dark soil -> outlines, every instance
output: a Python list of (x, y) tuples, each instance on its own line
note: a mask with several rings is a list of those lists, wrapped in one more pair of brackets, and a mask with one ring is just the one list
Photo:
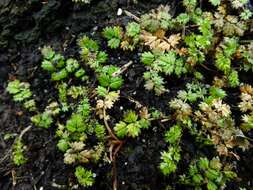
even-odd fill
[[(96, 0), (92, 1), (91, 5), (75, 5), (69, 0), (28, 0), (24, 1), (16, 0), (0, 0), (0, 7), (0, 135), (0, 190), (23, 190), (42, 189), (46, 190), (61, 189), (68, 189), (67, 185), (75, 181), (73, 166), (68, 166), (63, 163), (63, 154), (57, 150), (54, 129), (46, 130), (34, 127), (23, 138), (27, 148), (28, 163), (20, 167), (15, 167), (10, 158), (10, 151), (14, 138), (7, 141), (3, 140), (5, 133), (17, 134), (30, 124), (29, 115), (22, 112), (21, 105), (15, 104), (5, 90), (9, 79), (17, 78), (30, 83), (36, 99), (42, 110), (46, 105), (49, 97), (55, 97), (52, 83), (46, 79), (47, 75), (40, 68), (41, 56), (39, 48), (45, 45), (50, 45), (67, 56), (74, 56), (77, 52), (76, 39), (82, 32), (99, 39), (99, 33), (104, 26), (116, 24), (125, 24), (130, 18), (126, 16), (116, 16), (118, 8), (125, 9), (137, 15), (156, 7), (160, 4), (169, 1), (163, 0), (138, 1), (138, 4), (134, 4), (127, 0), (106, 0), (102, 1)], [(156, 122), (151, 130), (145, 132), (135, 140), (130, 140), (125, 143), (118, 156), (117, 161), (118, 190), (164, 190), (168, 184), (174, 189), (184, 189), (177, 184), (175, 176), (165, 177), (159, 172), (158, 167), (160, 160), (160, 152), (166, 148), (162, 133), (167, 124)], [(144, 90), (142, 75), (144, 68), (140, 66), (131, 67), (126, 78), (126, 82), (121, 91), (123, 98), (118, 102), (126, 108), (135, 106), (123, 97), (131, 96), (143, 104), (167, 112), (167, 103), (187, 81), (187, 77), (178, 80), (168, 79), (170, 86), (170, 92), (159, 98)], [(237, 189), (241, 186), (251, 188), (253, 184), (253, 150), (241, 154), (241, 158), (237, 173), (241, 179), (228, 185), (227, 189)], [(112, 189), (111, 165), (105, 165), (96, 169), (96, 184), (91, 189), (106, 190)], [(197, 148), (194, 144), (194, 139), (183, 140), (184, 160), (194, 158)], [(111, 61), (116, 62), (121, 58), (118, 64), (122, 65), (127, 62), (129, 56), (133, 57), (134, 62), (139, 62), (135, 55), (124, 55), (120, 52), (111, 52), (112, 56)], [(186, 170), (188, 163), (181, 163), (178, 173)], [(243, 77), (241, 80), (252, 84), (252, 80), (248, 77)], [(115, 109), (111, 111), (117, 120), (119, 110)], [(211, 154), (206, 149), (197, 149), (207, 155)], [(235, 98), (233, 91), (230, 96)], [(47, 90), (44, 90), (45, 85)]]

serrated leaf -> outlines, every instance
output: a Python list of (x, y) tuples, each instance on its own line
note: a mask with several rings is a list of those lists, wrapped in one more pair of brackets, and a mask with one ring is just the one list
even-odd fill
[(180, 139), (182, 135), (182, 130), (180, 126), (179, 125), (175, 125), (171, 127), (170, 130), (165, 133), (165, 138), (166, 142), (169, 142), (171, 144), (177, 143)]
[(134, 138), (138, 136), (141, 130), (140, 129), (140, 125), (137, 123), (131, 123), (127, 125), (128, 136), (130, 136)]
[(124, 138), (127, 134), (128, 132), (127, 128), (127, 124), (124, 122), (120, 121), (119, 124), (118, 122), (114, 128), (114, 132), (115, 131), (117, 136), (120, 138)]

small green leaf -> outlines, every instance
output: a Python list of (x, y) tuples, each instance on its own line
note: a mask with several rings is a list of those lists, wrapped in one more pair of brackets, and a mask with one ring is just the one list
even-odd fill
[(115, 77), (111, 78), (111, 79), (109, 87), (114, 90), (115, 90), (119, 89), (122, 85), (123, 83), (123, 79), (120, 77)]
[(140, 131), (141, 126), (137, 123), (131, 123), (127, 125), (128, 136), (130, 136), (134, 138), (138, 136), (141, 130)]
[(177, 143), (180, 139), (182, 135), (182, 129), (179, 125), (175, 125), (171, 127), (170, 130), (165, 133), (165, 141), (170, 143), (171, 144)]
[(108, 27), (104, 28), (103, 32), (103, 36), (109, 40), (114, 38), (121, 39), (122, 35), (122, 28), (118, 26), (113, 26), (115, 27)]
[(98, 86), (96, 89), (97, 92), (99, 96), (106, 97), (106, 96), (108, 93), (107, 89), (101, 86)]
[(69, 146), (68, 142), (64, 139), (60, 139), (58, 143), (57, 144), (58, 149), (63, 152), (66, 152), (68, 150)]
[(114, 128), (115, 131), (117, 136), (120, 138), (124, 138), (127, 134), (128, 132), (127, 128), (127, 124), (124, 122), (120, 121), (119, 124), (118, 122)]
[(218, 190), (218, 188), (216, 184), (211, 181), (208, 181), (207, 185), (207, 189), (210, 190)]
[(78, 40), (78, 43), (81, 48), (84, 49), (92, 51), (98, 51), (99, 47), (96, 41), (95, 41), (84, 35), (83, 37)]
[(121, 43), (120, 39), (114, 38), (112, 40), (111, 38), (108, 42), (108, 46), (113, 49), (115, 49), (119, 47), (120, 45), (120, 41)]
[(135, 22), (129, 22), (127, 25), (126, 30), (126, 34), (130, 37), (134, 37), (138, 35), (139, 35), (141, 29), (139, 24)]
[(52, 117), (49, 113), (45, 112), (43, 112), (43, 113), (35, 115), (36, 116), (31, 117), (31, 121), (38, 127), (45, 128), (49, 128), (53, 122), (53, 118)]
[(44, 60), (41, 65), (42, 69), (47, 71), (51, 72), (55, 71), (55, 67), (54, 66), (51, 62), (52, 61)]
[(66, 127), (69, 132), (84, 132), (85, 130), (86, 129), (84, 123), (86, 122), (83, 119), (82, 115), (78, 114), (73, 114), (69, 120), (67, 122)]
[(239, 86), (240, 81), (239, 80), (238, 72), (236, 70), (232, 70), (228, 77), (228, 81), (230, 86), (232, 87), (236, 87)]
[(137, 121), (138, 117), (138, 115), (136, 115), (136, 113), (134, 111), (130, 110), (128, 111), (124, 114), (124, 122), (129, 123), (133, 123)]
[(42, 54), (45, 59), (49, 60), (53, 58), (55, 54), (55, 53), (52, 49), (51, 47), (43, 47), (41, 51)]
[(141, 62), (145, 65), (151, 66), (153, 63), (155, 59), (155, 56), (150, 52), (144, 52), (143, 54), (142, 52), (141, 58)]
[(198, 163), (198, 167), (203, 170), (205, 170), (209, 168), (209, 160), (206, 158), (200, 158), (200, 159)]
[(71, 59), (67, 59), (66, 64), (66, 68), (67, 72), (71, 73), (75, 71), (79, 68), (79, 62), (78, 64), (77, 60), (70, 58)]
[(57, 72), (52, 73), (51, 78), (53, 81), (59, 81), (68, 77), (68, 73), (66, 69), (63, 69)]
[(220, 5), (221, 1), (222, 0), (209, 0), (209, 1), (213, 6), (217, 6)]
[(95, 182), (94, 179), (93, 175), (91, 171), (87, 170), (84, 168), (80, 166), (78, 166), (77, 168), (76, 166), (75, 175), (78, 181), (81, 185), (85, 187), (92, 186), (94, 183)]

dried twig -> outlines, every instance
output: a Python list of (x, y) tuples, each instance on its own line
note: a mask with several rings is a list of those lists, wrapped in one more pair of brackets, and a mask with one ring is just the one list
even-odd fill
[(124, 65), (117, 71), (112, 74), (113, 77), (116, 77), (120, 75), (127, 70), (129, 66), (133, 64), (133, 61), (130, 61)]
[(135, 15), (132, 13), (126, 10), (124, 10), (125, 14), (130, 17), (134, 19), (135, 21), (140, 22), (140, 18)]
[(19, 136), (17, 137), (20, 139), (22, 139), (23, 135), (27, 132), (33, 127), (31, 125), (22, 130)]

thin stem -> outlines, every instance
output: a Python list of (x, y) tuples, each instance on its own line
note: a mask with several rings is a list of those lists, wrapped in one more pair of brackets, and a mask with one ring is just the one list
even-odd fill
[(116, 159), (114, 159), (113, 162), (112, 172), (113, 178), (113, 190), (117, 190), (117, 176), (116, 163)]
[(124, 10), (125, 14), (130, 17), (134, 19), (135, 21), (140, 22), (140, 18), (130, 12), (126, 10)]
[(129, 66), (133, 64), (133, 61), (130, 61), (124, 65), (117, 71), (112, 74), (113, 77), (116, 77), (120, 75), (127, 70)]
[(22, 130), (18, 138), (21, 139), (22, 139), (23, 135), (27, 132), (33, 127), (31, 125)]
[(103, 111), (103, 117), (104, 123), (110, 136), (114, 139), (118, 141), (120, 141), (114, 134), (111, 129), (106, 119), (106, 111), (104, 106)]
[(217, 73), (218, 72), (209, 68), (203, 64), (200, 64), (201, 66), (210, 71)]

